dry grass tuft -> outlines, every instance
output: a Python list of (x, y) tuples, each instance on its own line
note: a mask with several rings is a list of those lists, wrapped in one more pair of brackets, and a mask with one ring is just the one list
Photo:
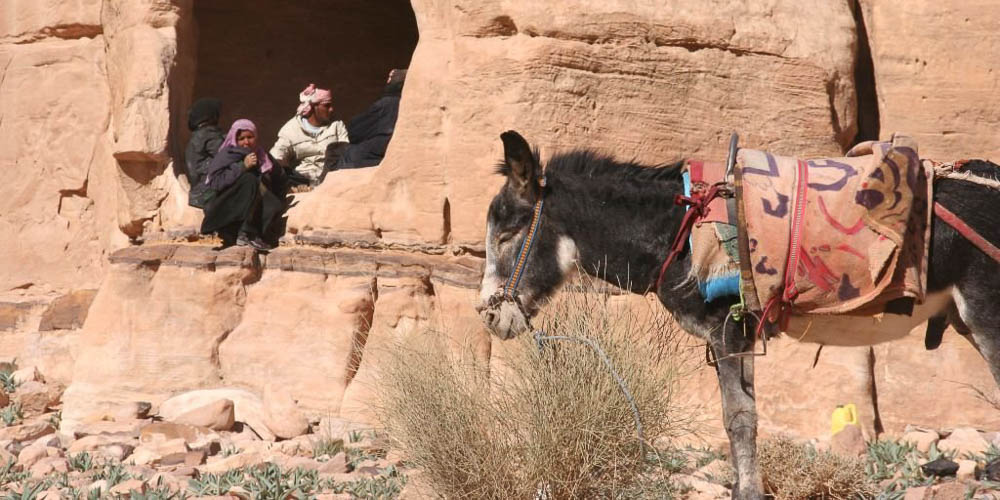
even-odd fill
[(759, 461), (765, 484), (765, 490), (779, 500), (795, 500), (815, 498), (845, 499), (864, 498), (873, 498), (878, 494), (878, 488), (866, 475), (866, 461), (861, 458), (847, 458), (828, 451), (818, 452), (810, 445), (796, 442), (788, 438), (780, 437), (765, 440), (760, 443), (758, 451)]
[[(649, 469), (651, 447), (640, 447), (630, 406), (598, 355), (582, 343), (553, 341), (540, 351), (531, 335), (526, 334), (494, 350), (493, 369), (463, 359), (438, 346), (398, 346), (383, 366), (379, 386), (381, 403), (380, 418), (410, 464), (418, 468), (434, 492), (446, 498), (534, 499), (595, 498), (637, 497), (636, 487)], [(679, 331), (655, 303), (646, 314), (622, 304), (622, 297), (593, 293), (565, 293), (548, 306), (538, 325), (549, 335), (563, 335), (594, 340), (602, 347), (631, 392), (640, 411), (645, 440), (691, 434), (700, 422), (700, 412), (679, 399), (679, 385), (690, 366), (690, 356), (677, 356)]]

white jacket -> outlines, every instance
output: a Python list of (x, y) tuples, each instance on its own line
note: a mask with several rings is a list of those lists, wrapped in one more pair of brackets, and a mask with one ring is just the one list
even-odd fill
[(326, 149), (329, 144), (339, 142), (348, 143), (349, 139), (345, 124), (341, 121), (335, 121), (326, 127), (315, 137), (307, 133), (302, 127), (299, 116), (295, 116), (283, 125), (279, 131), (277, 141), (270, 150), (270, 154), (286, 166), (294, 166), (295, 171), (310, 179), (313, 184), (317, 184), (323, 173)]

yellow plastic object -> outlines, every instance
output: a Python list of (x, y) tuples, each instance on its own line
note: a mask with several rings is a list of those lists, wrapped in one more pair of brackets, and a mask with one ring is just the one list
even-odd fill
[(857, 424), (857, 412), (855, 404), (849, 403), (850, 404), (840, 405), (833, 411), (831, 419), (831, 434), (834, 435), (840, 432), (847, 424)]

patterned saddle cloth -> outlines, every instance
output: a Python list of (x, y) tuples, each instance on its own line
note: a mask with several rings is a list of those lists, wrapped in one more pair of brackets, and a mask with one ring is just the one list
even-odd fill
[[(924, 300), (930, 225), (931, 175), (919, 159), (916, 141), (899, 133), (888, 142), (866, 142), (855, 147), (842, 158), (805, 159), (777, 156), (763, 151), (739, 149), (735, 168), (742, 173), (743, 197), (753, 286), (760, 306), (777, 300), (798, 314), (875, 314), (887, 311), (887, 304), (904, 305), (889, 307), (890, 312), (907, 312), (905, 305)], [(740, 294), (740, 268), (734, 203), (717, 198), (691, 232), (692, 272), (707, 302), (720, 296)], [(702, 192), (725, 176), (724, 165), (689, 160), (685, 173), (687, 194)]]

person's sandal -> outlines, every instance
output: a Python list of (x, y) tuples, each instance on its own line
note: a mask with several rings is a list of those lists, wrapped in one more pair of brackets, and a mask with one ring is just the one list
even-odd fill
[(266, 253), (275, 248), (264, 241), (259, 237), (255, 237), (249, 240), (249, 246), (260, 252)]

